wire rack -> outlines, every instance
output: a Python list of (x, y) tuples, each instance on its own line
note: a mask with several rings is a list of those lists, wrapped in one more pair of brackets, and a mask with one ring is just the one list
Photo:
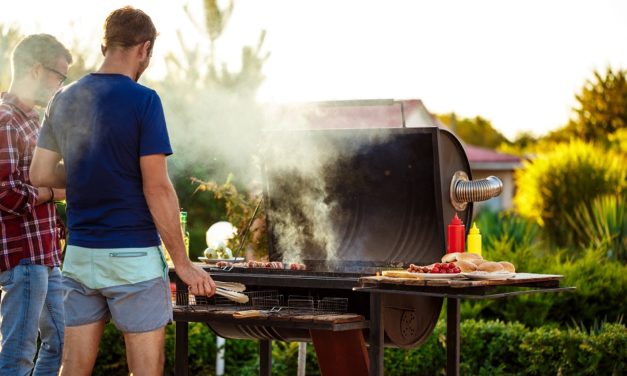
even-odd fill
[(337, 314), (346, 313), (348, 310), (348, 298), (327, 297), (317, 301), (316, 312), (320, 314)]
[(294, 315), (308, 315), (339, 314), (347, 312), (348, 304), (348, 298), (327, 297), (317, 300), (310, 296), (288, 295), (287, 304), (285, 304), (284, 296), (273, 290), (267, 290), (263, 291), (247, 291), (242, 293), (249, 297), (248, 303), (236, 303), (224, 297), (216, 295), (210, 298), (192, 295), (185, 291), (172, 292), (172, 302), (175, 309), (185, 311), (213, 311), (258, 309), (267, 312)]
[(304, 296), (290, 295), (288, 298), (288, 312), (293, 315), (296, 314), (313, 314), (315, 305), (314, 306), (314, 301), (313, 297), (309, 296)]
[(252, 291), (242, 292), (249, 297), (248, 303), (237, 303), (221, 296), (215, 295), (209, 298), (205, 297), (197, 296), (190, 294), (186, 291), (178, 291), (172, 294), (172, 302), (175, 309), (189, 311), (196, 311), (225, 310), (234, 309), (232, 310), (255, 309), (271, 309), (275, 306), (280, 307), (282, 304), (282, 298), (277, 291), (271, 290), (269, 291)]
[(325, 297), (319, 300), (314, 300), (314, 298), (310, 296), (296, 296), (290, 295), (288, 299), (288, 312), (291, 314), (309, 314), (313, 315), (326, 314), (337, 314), (346, 313), (348, 309), (348, 298)]

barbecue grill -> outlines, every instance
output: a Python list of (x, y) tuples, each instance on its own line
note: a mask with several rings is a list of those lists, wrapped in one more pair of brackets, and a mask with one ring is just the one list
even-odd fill
[[(298, 262), (307, 265), (307, 270), (248, 268), (209, 268), (214, 280), (245, 283), (250, 294), (272, 294), (271, 304), (264, 298), (264, 306), (256, 308), (268, 311), (279, 310), (277, 317), (290, 315), (290, 301), (297, 297), (311, 298), (312, 314), (321, 302), (340, 302), (341, 311), (369, 318), (371, 294), (352, 291), (360, 278), (389, 268), (405, 268), (410, 263), (426, 265), (440, 260), (446, 249), (446, 226), (455, 213), (468, 225), (472, 219), (472, 201), (486, 200), (499, 194), (502, 186), (496, 177), (473, 182), (469, 163), (461, 143), (450, 131), (429, 123), (419, 127), (276, 130), (267, 133), (268, 145), (263, 154), (264, 197), (269, 243), (269, 261)], [(443, 305), (442, 297), (414, 296), (403, 294), (385, 294), (383, 298), (385, 345), (406, 348), (419, 345), (432, 333)], [(249, 322), (230, 319), (207, 321), (208, 325), (219, 335), (226, 338), (291, 341), (312, 341), (313, 325), (270, 325), (261, 321)], [(403, 109), (398, 101), (333, 104), (330, 108), (351, 111), (379, 106)], [(407, 117), (404, 113), (401, 117), (403, 126)]]
[[(268, 132), (267, 137), (272, 141), (264, 154), (265, 202), (270, 243), (269, 256), (271, 261), (298, 261), (307, 265), (307, 271), (238, 268), (228, 271), (212, 268), (211, 273), (218, 280), (243, 282), (252, 290), (276, 290), (280, 296), (310, 296), (316, 299), (345, 298), (347, 311), (368, 317), (369, 296), (351, 291), (361, 276), (374, 274), (381, 269), (405, 267), (410, 263), (429, 264), (440, 260), (446, 249), (446, 226), (455, 213), (468, 224), (472, 216), (472, 202), (467, 202), (469, 195), (474, 199), (487, 199), (501, 192), (494, 185), (494, 177), (490, 181), (470, 182), (471, 170), (462, 145), (452, 133), (439, 127), (431, 126), (418, 128), (390, 128), (293, 130)], [(405, 296), (389, 294), (384, 297), (386, 344), (402, 347), (411, 347), (420, 344), (432, 333), (442, 306), (442, 298)], [(290, 341), (310, 341), (308, 329), (252, 327), (235, 322), (209, 323), (218, 335), (228, 338), (248, 338)], [(283, 238), (297, 235), (298, 240)]]

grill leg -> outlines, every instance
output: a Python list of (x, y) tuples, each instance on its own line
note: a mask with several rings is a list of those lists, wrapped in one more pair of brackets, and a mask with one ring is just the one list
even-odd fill
[(370, 296), (370, 348), (369, 361), (370, 365), (369, 374), (372, 376), (383, 376), (384, 372), (384, 322), (382, 314), (382, 295), (378, 293), (372, 293)]
[(312, 330), (310, 331), (318, 360), (320, 375), (325, 376), (367, 376), (368, 372), (369, 359), (363, 332), (361, 329), (348, 330), (335, 332), (327, 330)]
[[(188, 366), (188, 322), (180, 321), (176, 321), (175, 326), (175, 376), (187, 376), (189, 371)], [(183, 283), (180, 279), (176, 278), (176, 304), (185, 306), (189, 304), (188, 296), (187, 293), (188, 289), (185, 283)]]
[(448, 297), (447, 300), (447, 334), (446, 338), (447, 348), (447, 376), (460, 376), (460, 300)]
[(259, 373), (260, 376), (271, 376), (272, 370), (272, 352), (271, 354), (272, 346), (272, 340), (260, 340), (259, 343), (260, 370)]
[(188, 376), (188, 322), (183, 322), (179, 321), (176, 322), (175, 335), (175, 376)]

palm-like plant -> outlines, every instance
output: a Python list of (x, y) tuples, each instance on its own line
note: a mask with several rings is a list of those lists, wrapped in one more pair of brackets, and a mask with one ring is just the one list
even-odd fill
[(627, 195), (606, 195), (598, 197), (592, 201), (591, 205), (580, 205), (572, 215), (568, 215), (567, 218), (572, 227), (580, 229), (582, 242), (581, 247), (587, 247), (591, 246), (595, 248), (605, 250), (609, 258), (623, 262), (627, 262), (627, 206), (626, 202)]

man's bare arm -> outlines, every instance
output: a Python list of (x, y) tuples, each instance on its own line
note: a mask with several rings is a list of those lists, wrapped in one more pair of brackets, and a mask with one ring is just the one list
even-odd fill
[(211, 296), (215, 291), (215, 285), (208, 273), (198, 266), (191, 263), (185, 252), (185, 248), (180, 223), (180, 216), (178, 199), (167, 173), (167, 166), (164, 154), (156, 154), (140, 157), (140, 163), (144, 194), (150, 211), (156, 226), (175, 266), (177, 275), (190, 287), (190, 292), (195, 295), (202, 295)]
[(43, 148), (36, 147), (34, 153), (29, 172), (31, 183), (35, 186), (42, 187), (65, 188), (66, 182), (66, 174), (64, 166), (61, 160), (62, 159), (60, 154)]

